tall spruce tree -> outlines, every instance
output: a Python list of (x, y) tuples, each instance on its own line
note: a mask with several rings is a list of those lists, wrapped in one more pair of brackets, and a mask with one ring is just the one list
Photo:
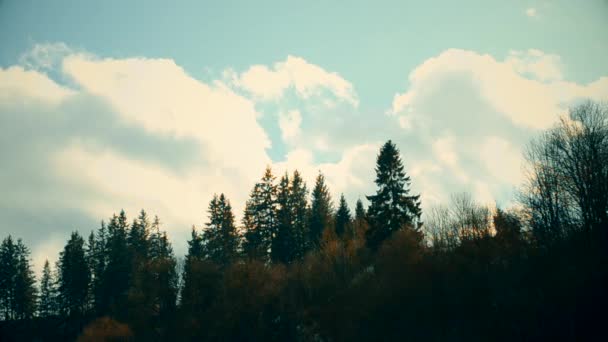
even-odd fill
[(345, 199), (343, 193), (340, 198), (339, 205), (335, 218), (335, 227), (336, 235), (341, 238), (345, 235), (350, 228), (351, 221), (352, 219), (351, 214)]
[(69, 316), (80, 315), (86, 312), (90, 277), (90, 272), (87, 260), (85, 255), (84, 240), (77, 232), (73, 232), (66, 245), (60, 255), (58, 262), (58, 289), (61, 312)]
[(307, 217), (308, 203), (307, 199), (308, 195), (308, 191), (305, 183), (299, 172), (295, 169), (291, 182), (291, 188), (289, 202), (292, 208), (292, 226), (294, 242), (294, 259), (303, 259), (309, 245), (309, 237)]
[(18, 239), (16, 251), (17, 253), (17, 272), (15, 280), (15, 310), (16, 318), (23, 319), (31, 318), (35, 313), (36, 309), (37, 295), (36, 282), (33, 270), (32, 271), (30, 260), (30, 251), (24, 244), (21, 239)]
[(125, 212), (121, 211), (119, 216), (114, 215), (107, 226), (108, 233), (106, 250), (107, 256), (107, 262), (102, 279), (103, 279), (102, 291), (104, 297), (102, 301), (107, 310), (112, 313), (119, 314), (125, 311), (130, 283), (131, 277), (131, 263), (129, 250), (127, 241), (128, 231), (128, 226)]
[(359, 198), (356, 203), (355, 212), (355, 220), (365, 220), (366, 218), (366, 212), (362, 202)]
[(223, 266), (227, 265), (233, 261), (236, 255), (238, 244), (238, 237), (234, 221), (234, 216), (232, 212), (232, 208), (229, 201), (223, 193), (219, 197), (216, 194), (209, 205), (208, 214), (209, 212), (209, 220), (206, 224), (206, 229), (203, 233), (203, 238), (207, 255), (210, 260), (218, 264)]
[(17, 248), (11, 235), (7, 236), (9, 237), (4, 238), (0, 247), (0, 312), (5, 320), (10, 320), (15, 318), (15, 295), (17, 271)]
[(313, 188), (309, 218), (309, 241), (311, 248), (316, 249), (320, 246), (320, 241), (324, 231), (332, 226), (333, 217), (333, 207), (329, 190), (325, 183), (325, 178), (320, 172), (316, 179), (315, 187)]
[(106, 312), (108, 298), (106, 289), (104, 288), (105, 282), (105, 275), (108, 259), (108, 232), (104, 221), (102, 221), (101, 225), (96, 234), (92, 232), (93, 241), (89, 240), (88, 253), (87, 257), (89, 264), (91, 276), (91, 289), (92, 305), (96, 314), (100, 315)]
[(277, 228), (276, 235), (272, 241), (271, 250), (271, 258), (273, 262), (289, 263), (294, 260), (295, 244), (293, 225), (293, 209), (291, 201), (291, 186), (287, 172), (280, 180), (277, 193)]
[(0, 248), (0, 314), (7, 320), (31, 318), (35, 312), (36, 308), (37, 293), (34, 274), (31, 268), (29, 250), (19, 238), (16, 243), (10, 235), (2, 241)]
[(56, 280), (49, 263), (46, 259), (43, 267), (42, 276), (40, 282), (39, 298), (38, 303), (38, 315), (43, 318), (51, 316), (56, 315), (57, 311), (57, 297)]
[(247, 257), (261, 260), (268, 261), (272, 241), (276, 234), (276, 227), (277, 223), (276, 214), (276, 200), (277, 188), (274, 182), (275, 178), (272, 174), (271, 168), (267, 167), (261, 181), (255, 185), (246, 204), (243, 222), (246, 230), (244, 238), (243, 251)]
[(417, 229), (420, 225), (421, 212), (419, 195), (413, 196), (409, 195), (410, 177), (406, 175), (398, 150), (390, 139), (381, 149), (377, 158), (376, 169), (376, 178), (375, 182), (378, 187), (375, 195), (367, 196), (371, 203), (368, 212), (368, 220), (370, 227), (366, 235), (368, 246), (373, 250), (377, 249), (383, 241), (396, 231), (407, 226)]

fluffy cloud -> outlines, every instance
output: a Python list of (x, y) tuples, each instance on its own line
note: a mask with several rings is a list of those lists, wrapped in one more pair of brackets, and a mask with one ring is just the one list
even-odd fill
[(257, 97), (266, 100), (275, 100), (282, 96), (288, 88), (292, 87), (296, 90), (297, 95), (305, 99), (323, 94), (323, 92), (328, 92), (334, 96), (337, 100), (348, 102), (356, 106), (359, 103), (353, 85), (334, 72), (329, 72), (318, 66), (310, 63), (300, 57), (288, 56), (286, 60), (281, 62), (277, 62), (273, 67), (269, 67), (262, 65), (254, 65), (240, 75), (233, 75), (233, 82), (240, 87)]
[(409, 76), (410, 85), (405, 92), (395, 95), (389, 115), (403, 132), (396, 140), (412, 169), (413, 187), (422, 192), (423, 202), (427, 206), (446, 199), (447, 192), (470, 191), (480, 201), (508, 203), (513, 197), (513, 189), (522, 182), (522, 150), (525, 143), (541, 129), (548, 128), (578, 100), (584, 98), (599, 100), (608, 98), (608, 78), (604, 77), (588, 84), (579, 84), (564, 80), (560, 57), (533, 49), (525, 51), (511, 51), (504, 61), (472, 51), (450, 49), (424, 62), (412, 71)]

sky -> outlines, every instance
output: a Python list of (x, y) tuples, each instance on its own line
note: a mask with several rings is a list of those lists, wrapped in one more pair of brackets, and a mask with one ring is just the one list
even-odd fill
[(421, 193), (423, 210), (447, 201), (451, 193), (466, 191), (483, 203), (511, 206), (526, 173), (521, 154), (529, 140), (554, 124), (571, 106), (585, 99), (608, 101), (608, 1), (279, 1), (68, 1), (0, 0), (0, 190), (0, 236), (21, 237), (30, 248), (37, 270), (46, 258), (54, 260), (72, 230), (86, 235), (104, 220), (123, 208), (132, 219), (143, 207), (150, 215), (158, 215), (172, 239), (178, 256), (183, 254), (192, 224), (201, 229), (207, 219), (206, 208), (214, 193), (226, 193), (239, 218), (250, 190), (269, 165), (277, 176), (298, 169), (311, 187), (318, 172), (324, 173), (335, 199), (343, 192), (352, 208), (356, 200), (374, 192), (374, 163), (380, 146), (390, 138), (398, 145), (415, 193)]

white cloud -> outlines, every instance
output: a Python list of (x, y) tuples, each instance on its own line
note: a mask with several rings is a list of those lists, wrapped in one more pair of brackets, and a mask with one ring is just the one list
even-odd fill
[(27, 99), (27, 101), (37, 100), (52, 104), (56, 104), (64, 100), (75, 93), (74, 91), (56, 84), (45, 75), (37, 71), (27, 70), (20, 66), (13, 66), (6, 69), (0, 68), (0, 101), (5, 102), (14, 102), (20, 99)]
[(302, 120), (302, 116), (298, 110), (292, 110), (285, 113), (279, 113), (279, 126), (281, 131), (282, 137), (285, 142), (289, 142), (296, 138), (300, 133), (300, 127)]
[(524, 76), (529, 75), (533, 78), (542, 81), (557, 81), (563, 79), (561, 60), (558, 55), (550, 54), (546, 54), (539, 50), (531, 49), (525, 52), (519, 51), (511, 51), (505, 62), (511, 65), (515, 71)]
[[(410, 87), (407, 92), (395, 95), (391, 113), (413, 120), (407, 109), (416, 109), (415, 102), (452, 77), (465, 76), (471, 79), (470, 83), (479, 90), (479, 94), (497, 111), (519, 126), (540, 129), (546, 128), (552, 124), (559, 115), (566, 112), (564, 105), (579, 97), (603, 98), (608, 92), (607, 81), (602, 79), (587, 85), (579, 85), (575, 83), (561, 81), (561, 72), (558, 67), (559, 57), (545, 54), (537, 50), (529, 50), (527, 54), (511, 55), (505, 62), (498, 61), (489, 55), (481, 55), (476, 52), (456, 49), (451, 49), (427, 60), (409, 74)], [(521, 75), (522, 72), (530, 73), (535, 79), (529, 79)]]
[(140, 125), (153, 134), (191, 138), (197, 139), (204, 147), (205, 157), (209, 163), (247, 172), (241, 165), (248, 164), (252, 168), (261, 168), (270, 161), (264, 150), (271, 145), (264, 130), (256, 121), (257, 114), (253, 102), (235, 93), (220, 83), (208, 85), (191, 77), (171, 60), (135, 58), (118, 60), (114, 59), (94, 59), (81, 55), (73, 55), (66, 58), (63, 63), (64, 71), (87, 92), (108, 100), (118, 111), (127, 123)]
[(522, 155), (520, 151), (514, 147), (511, 143), (504, 139), (499, 137), (491, 136), (482, 142), (480, 152), (481, 159), (484, 163), (487, 169), (497, 180), (509, 183), (515, 186), (521, 184), (523, 175), (522, 172)]
[[(359, 104), (353, 85), (334, 72), (330, 72), (301, 58), (289, 55), (285, 61), (275, 63), (272, 68), (262, 65), (254, 65), (239, 76), (233, 75), (235, 84), (257, 97), (264, 100), (275, 100), (281, 97), (289, 87), (293, 87), (297, 95), (305, 99), (315, 96), (322, 95), (324, 91), (331, 93), (336, 99), (347, 102), (355, 106)], [(332, 103), (325, 99), (324, 101), (331, 105)]]
[(529, 7), (531, 8), (527, 8), (525, 12), (528, 17), (536, 17), (537, 15), (537, 9), (533, 7)]

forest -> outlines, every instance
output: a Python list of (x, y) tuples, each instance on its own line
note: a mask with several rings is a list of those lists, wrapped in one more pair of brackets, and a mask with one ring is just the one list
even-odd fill
[(575, 106), (551, 128), (536, 137), (525, 149), (526, 182), (518, 186), (514, 206), (505, 208), (477, 202), (467, 193), (453, 194), (449, 202), (427, 209), (410, 187), (417, 180), (409, 178), (399, 148), (389, 139), (378, 152), (375, 168), (376, 192), (367, 196), (367, 206), (360, 200), (350, 209), (344, 197), (333, 198), (321, 172), (310, 189), (298, 171), (275, 176), (269, 167), (251, 190), (239, 223), (225, 194), (216, 194), (208, 205), (206, 226), (192, 229), (186, 256), (177, 256), (159, 218), (143, 210), (132, 219), (123, 210), (107, 219), (85, 237), (75, 230), (67, 240), (55, 265), (47, 261), (40, 276), (35, 275), (29, 248), (16, 236), (4, 236), (0, 248), (0, 341), (366, 341), (389, 340), (462, 341), (592, 340), (605, 336), (608, 276), (608, 104), (586, 101)]

